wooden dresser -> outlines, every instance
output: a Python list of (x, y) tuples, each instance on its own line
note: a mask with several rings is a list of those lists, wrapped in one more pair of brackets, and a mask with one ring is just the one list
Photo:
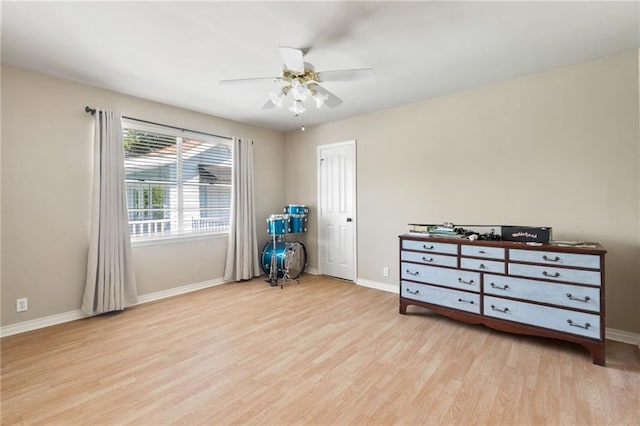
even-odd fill
[(481, 324), (496, 329), (508, 332), (556, 338), (581, 344), (590, 351), (594, 364), (605, 365), (604, 256), (606, 252), (599, 244), (594, 247), (566, 247), (497, 241), (472, 241), (460, 238), (424, 236), (412, 233), (400, 235), (400, 314), (406, 314), (408, 305), (422, 306), (440, 314), (465, 322)]

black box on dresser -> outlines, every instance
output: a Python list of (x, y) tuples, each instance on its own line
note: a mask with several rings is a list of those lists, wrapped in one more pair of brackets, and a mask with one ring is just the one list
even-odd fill
[(552, 237), (552, 227), (511, 226), (513, 225), (501, 225), (501, 238), (503, 241), (524, 242), (532, 242), (548, 244), (551, 243)]

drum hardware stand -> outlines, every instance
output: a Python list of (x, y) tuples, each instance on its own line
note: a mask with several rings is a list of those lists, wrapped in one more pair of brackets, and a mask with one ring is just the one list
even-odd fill
[(291, 262), (291, 258), (285, 254), (283, 277), (280, 284), (281, 289), (283, 289), (285, 283), (291, 281), (296, 281), (298, 285), (300, 282), (299, 278), (293, 279), (291, 278), (289, 274), (290, 266)]
[(276, 246), (276, 238), (278, 237), (274, 234), (272, 237), (273, 245), (273, 249), (271, 255), (271, 266), (269, 272), (269, 277), (265, 281), (270, 283), (270, 286), (277, 286), (278, 279), (277, 276), (278, 272), (277, 269)]

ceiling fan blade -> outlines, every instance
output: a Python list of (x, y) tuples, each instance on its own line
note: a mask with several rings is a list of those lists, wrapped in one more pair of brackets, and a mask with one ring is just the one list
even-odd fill
[(367, 80), (375, 78), (375, 71), (371, 68), (364, 68), (358, 69), (337, 70), (318, 72), (317, 75), (321, 82), (350, 81), (356, 81)]
[(296, 48), (290, 47), (280, 47), (279, 50), (286, 68), (292, 71), (300, 73), (304, 73), (304, 63), (303, 58), (304, 54), (302, 50)]
[(266, 81), (278, 82), (281, 81), (281, 77), (258, 77), (254, 78), (244, 78), (240, 79), (220, 80), (219, 83), (221, 85), (232, 85), (257, 82)]
[(272, 109), (276, 106), (272, 101), (270, 98), (263, 106), (262, 109), (268, 110), (266, 109)]
[(323, 95), (327, 95), (329, 97), (325, 100), (324, 104), (329, 107), (333, 108), (339, 106), (343, 101), (335, 95), (323, 87), (317, 84), (315, 84), (313, 88)]

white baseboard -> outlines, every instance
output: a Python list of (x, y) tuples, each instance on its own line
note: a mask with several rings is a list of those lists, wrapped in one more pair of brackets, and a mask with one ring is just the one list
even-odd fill
[(605, 328), (605, 335), (606, 339), (607, 339), (619, 342), (631, 344), (640, 346), (640, 334), (620, 330), (609, 328)]
[(358, 285), (379, 290), (393, 293), (398, 294), (399, 292), (399, 288), (397, 285), (378, 282), (361, 278), (357, 278), (356, 283)]
[(304, 269), (305, 273), (308, 273), (312, 275), (319, 275), (319, 272), (317, 268), (310, 268), (308, 267)]
[(179, 295), (184, 294), (227, 283), (223, 278), (219, 278), (198, 283), (190, 284), (185, 285), (165, 290), (138, 296), (138, 305)]
[(5, 337), (55, 325), (73, 321), (91, 316), (82, 312), (81, 309), (67, 312), (17, 323), (1, 327), (0, 332), (0, 337)]
[[(34, 330), (89, 317), (93, 315), (84, 313), (80, 309), (76, 310), (35, 319), (5, 326), (0, 328), (0, 337), (5, 337)], [(227, 283), (221, 278), (219, 278), (198, 283), (190, 284), (148, 294), (138, 296), (138, 305), (179, 295)]]
[[(80, 309), (41, 318), (39, 318), (5, 326), (0, 328), (0, 337), (5, 337), (76, 320), (89, 317), (90, 315), (83, 313)], [(138, 305), (179, 295), (227, 283), (223, 278), (219, 278), (198, 283), (190, 284), (170, 289), (142, 295), (138, 297)], [(636, 345), (640, 346), (640, 334), (610, 328), (606, 328), (605, 333), (606, 338), (614, 341)], [(399, 287), (396, 285), (378, 282), (361, 278), (359, 278), (354, 282), (358, 285), (378, 290), (399, 294)], [(313, 268), (307, 268), (306, 272), (313, 275), (318, 275), (317, 269)]]

